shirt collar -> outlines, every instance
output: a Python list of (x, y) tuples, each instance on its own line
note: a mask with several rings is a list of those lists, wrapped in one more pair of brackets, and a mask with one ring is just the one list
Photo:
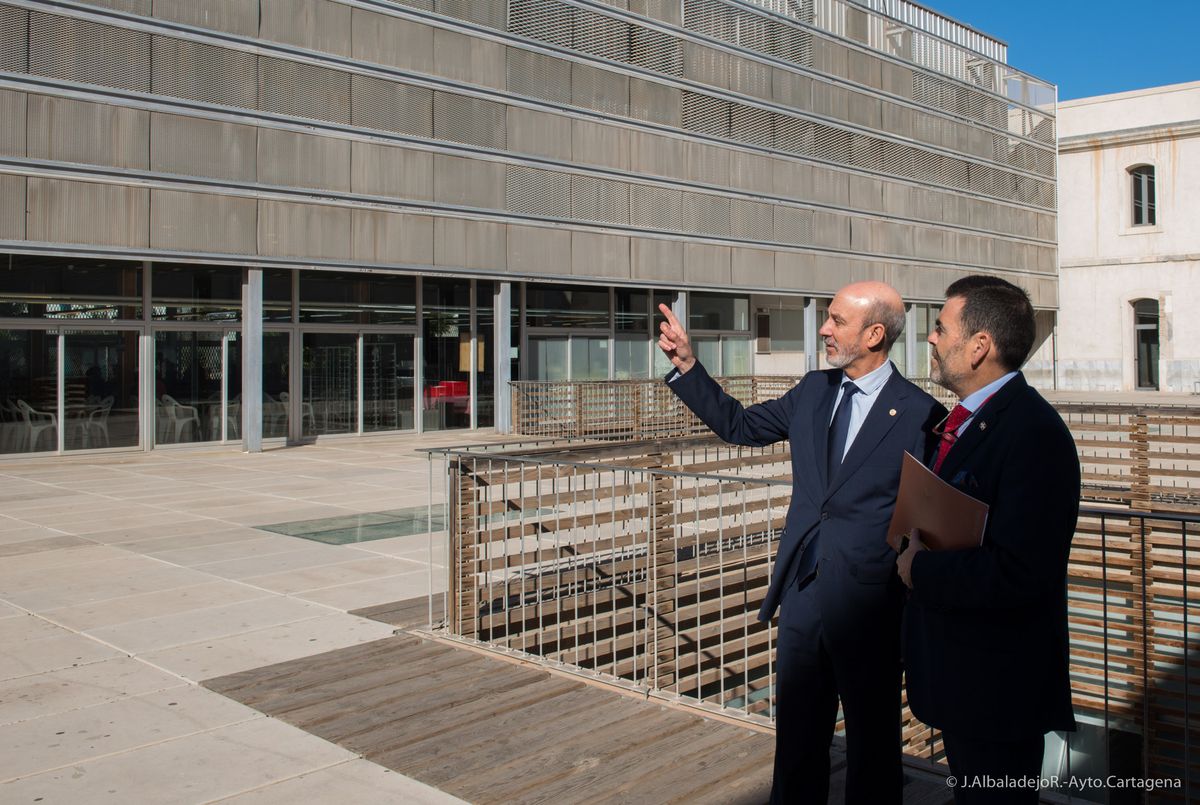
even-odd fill
[(960, 404), (966, 408), (973, 414), (978, 410), (981, 405), (1011, 379), (1017, 375), (1017, 371), (1013, 371), (1006, 374), (989, 384), (977, 390), (965, 398), (961, 400)]
[[(892, 362), (888, 360), (874, 370), (853, 381), (862, 396), (867, 397), (872, 396), (880, 390), (892, 376), (894, 369)], [(842, 385), (849, 379), (843, 371), (842, 378)]]

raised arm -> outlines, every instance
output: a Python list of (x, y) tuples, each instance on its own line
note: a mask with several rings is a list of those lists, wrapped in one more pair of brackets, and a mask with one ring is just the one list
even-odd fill
[(659, 346), (676, 368), (667, 376), (668, 385), (693, 412), (717, 435), (728, 443), (751, 446), (764, 446), (788, 438), (793, 406), (793, 397), (799, 386), (781, 398), (746, 407), (725, 392), (697, 360), (685, 330), (670, 308), (660, 304), (659, 309), (666, 319), (660, 325)]

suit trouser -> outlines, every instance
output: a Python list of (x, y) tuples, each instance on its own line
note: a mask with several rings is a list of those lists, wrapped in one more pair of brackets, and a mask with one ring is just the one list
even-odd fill
[(845, 721), (847, 762), (845, 800), (850, 805), (900, 803), (902, 799), (899, 624), (885, 615), (881, 624), (864, 622), (854, 631), (855, 601), (844, 602), (851, 610), (821, 621), (818, 586), (824, 579), (821, 575), (786, 592), (781, 603), (776, 660), (776, 749), (771, 803), (781, 804), (827, 803), (830, 780), (830, 751), (840, 697)]
[[(942, 735), (951, 774), (955, 777), (954, 797), (956, 805), (1038, 803), (1040, 793), (1033, 782), (1040, 776), (1044, 752), (1044, 734), (1017, 741), (995, 741), (945, 730)], [(1018, 785), (1015, 781), (1025, 781), (1024, 785)]]

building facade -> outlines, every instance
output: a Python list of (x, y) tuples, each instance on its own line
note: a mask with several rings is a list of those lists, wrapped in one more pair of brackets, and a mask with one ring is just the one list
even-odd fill
[[(908, 334), (893, 355), (908, 374), (927, 374), (926, 332), (947, 284), (965, 273), (996, 272), (1029, 289), (1049, 333), (1057, 304), (1054, 87), (1008, 67), (1003, 43), (904, 0), (575, 0), (4, 0), (0, 16), (0, 454), (131, 448), (198, 442), (244, 443), (344, 434), (506, 426), (509, 379), (646, 378), (664, 370), (653, 346), (654, 304), (668, 302), (689, 322), (703, 359), (715, 374), (796, 373), (818, 366), (817, 328), (831, 293), (851, 279), (882, 279), (898, 287), (910, 305)], [(1029, 368), (1046, 375), (1044, 353)]]
[(1059, 385), (1064, 389), (1200, 392), (1200, 320), (1193, 314), (1200, 302), (1200, 137), (1200, 81), (1065, 102), (1060, 106), (1061, 236), (1061, 312), (1059, 324)]

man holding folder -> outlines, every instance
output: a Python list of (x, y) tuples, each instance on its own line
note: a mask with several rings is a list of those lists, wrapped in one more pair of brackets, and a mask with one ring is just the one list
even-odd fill
[[(908, 700), (915, 716), (941, 730), (957, 803), (1038, 802), (1038, 790), (1028, 782), (1040, 776), (1046, 731), (1075, 729), (1068, 672), (1067, 563), (1078, 512), (1080, 471), (1074, 439), (1055, 410), (1029, 385), (1018, 370), (1029, 355), (1035, 336), (1034, 311), (1024, 290), (995, 277), (969, 276), (950, 285), (935, 329), (930, 335), (933, 379), (961, 398), (940, 429), (942, 438), (930, 467), (944, 482), (989, 506), (982, 542), (971, 547), (928, 551), (916, 534), (897, 559), (898, 573), (911, 592), (904, 616), (903, 641)], [(994, 783), (1025, 779), (1026, 787)]]

